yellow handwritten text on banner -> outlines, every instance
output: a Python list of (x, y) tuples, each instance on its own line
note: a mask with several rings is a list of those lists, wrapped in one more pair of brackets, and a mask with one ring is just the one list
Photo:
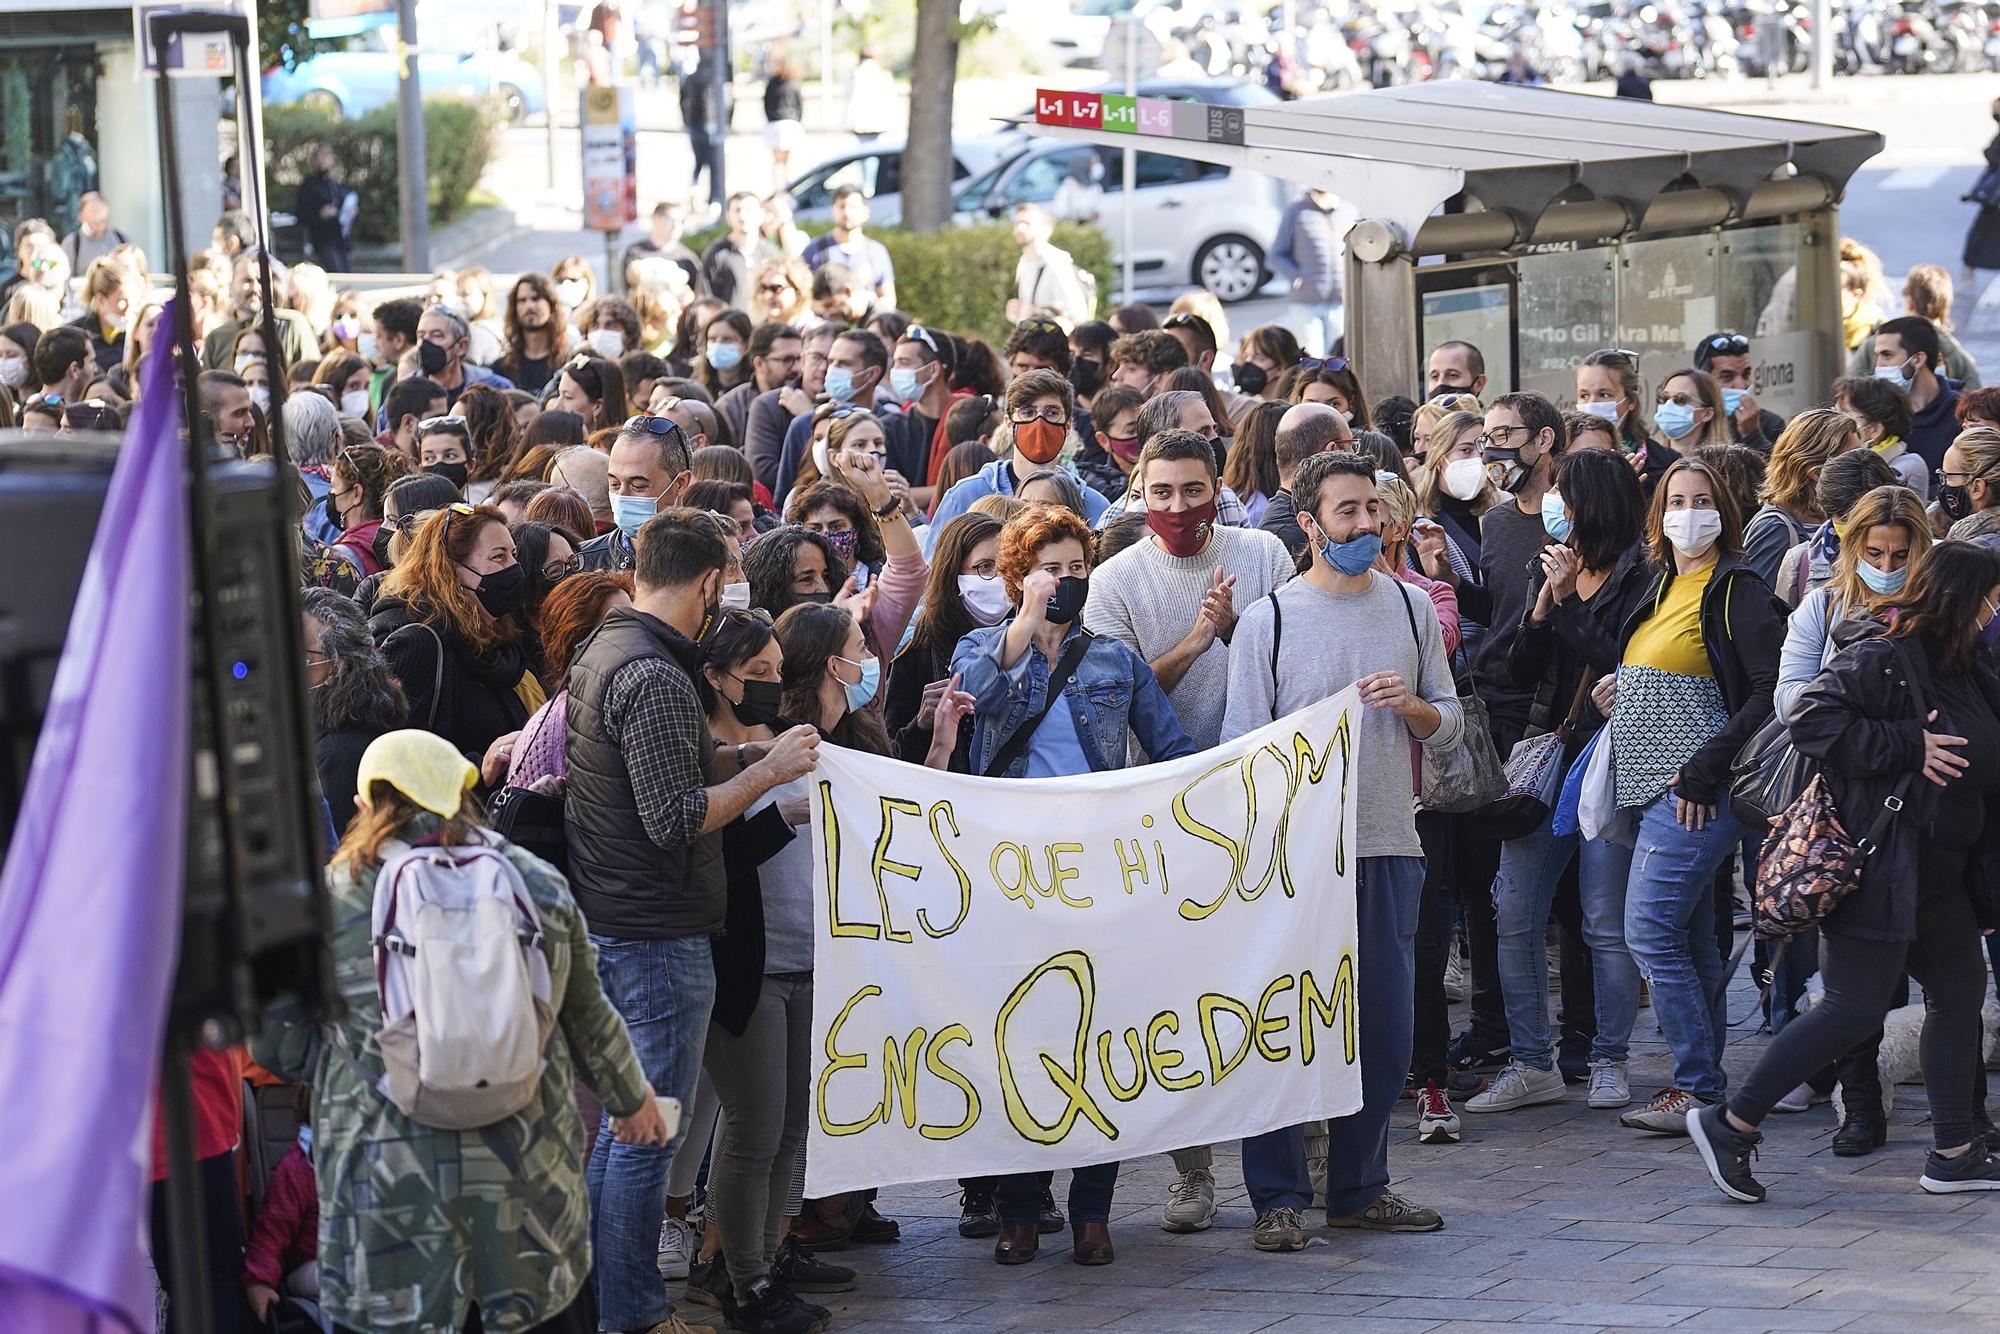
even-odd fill
[(952, 775), (828, 746), (811, 781), (815, 858), (815, 1001), (807, 1192), (815, 1198), (869, 1186), (1084, 1165), (1230, 1139), (1354, 1111), (1360, 1106), (1354, 877), (1357, 693), (1351, 689), (1263, 729), (1186, 759), (1104, 774), (1030, 781)]

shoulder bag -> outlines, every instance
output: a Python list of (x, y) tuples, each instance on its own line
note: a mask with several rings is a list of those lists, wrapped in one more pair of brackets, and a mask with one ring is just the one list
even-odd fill
[(1552, 817), (1567, 769), (1563, 762), (1564, 748), (1574, 732), (1593, 679), (1586, 664), (1564, 722), (1554, 730), (1522, 739), (1512, 750), (1505, 765), (1505, 789), (1499, 797), (1484, 808), (1481, 815), (1491, 834), (1504, 842), (1524, 837)]
[[(1852, 837), (1840, 816), (1824, 771), (1813, 775), (1795, 800), (1771, 824), (1771, 833), (1757, 871), (1753, 898), (1753, 932), (1761, 940), (1786, 940), (1818, 925), (1859, 887), (1867, 861), (1874, 855), (1894, 818), (1904, 809), (1919, 774), (1914, 771), (1900, 777), (1859, 838)], [(1908, 654), (1899, 640), (1888, 639), (1915, 697), (1919, 722), (1928, 717), (1929, 706)]]
[(1043, 706), (1017, 728), (1000, 747), (983, 771), (983, 777), (1003, 776), (1007, 770), (1025, 751), (1035, 731), (1056, 703), (1094, 638), (1090, 631), (1079, 630), (1051, 672)]

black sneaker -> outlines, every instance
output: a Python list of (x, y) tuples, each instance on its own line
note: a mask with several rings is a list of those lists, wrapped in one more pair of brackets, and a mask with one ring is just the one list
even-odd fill
[(1990, 1153), (2000, 1153), (2000, 1130), (1990, 1118), (1983, 1107), (1975, 1106), (1973, 1116), (1974, 1134)]
[(1481, 1074), (1497, 1072), (1506, 1067), (1512, 1057), (1508, 1043), (1490, 1045), (1468, 1029), (1452, 1041), (1448, 1050), (1448, 1064), (1454, 1072)]
[(686, 1284), (685, 1301), (712, 1309), (726, 1309), (733, 1290), (723, 1257), (719, 1254), (707, 1260), (697, 1259), (691, 1263)]
[(765, 1275), (753, 1283), (746, 1297), (740, 1300), (732, 1298), (725, 1310), (728, 1328), (754, 1334), (816, 1334), (830, 1323), (830, 1314), (823, 1309), (809, 1306)]
[(1944, 1157), (1934, 1150), (1929, 1153), (1920, 1185), (1926, 1192), (1937, 1194), (2000, 1190), (2000, 1162), (1976, 1139), (1967, 1151), (1955, 1157)]
[(801, 1247), (788, 1235), (779, 1246), (770, 1271), (771, 1277), (793, 1293), (835, 1293), (851, 1291), (857, 1286), (855, 1270), (826, 1262)]
[(961, 1218), (957, 1230), (962, 1237), (974, 1239), (990, 1238), (997, 1235), (999, 1225), (994, 1197), (990, 1190), (967, 1188), (961, 1194)]
[(1042, 1235), (1049, 1235), (1061, 1232), (1068, 1225), (1064, 1215), (1055, 1205), (1051, 1185), (1043, 1185), (1041, 1192), (1041, 1200), (1037, 1220), (1037, 1232)]
[(1727, 1122), (1723, 1106), (1718, 1104), (1696, 1104), (1686, 1114), (1688, 1133), (1714, 1182), (1730, 1199), (1748, 1203), (1763, 1202), (1767, 1196), (1766, 1188), (1753, 1177), (1750, 1165), (1763, 1136), (1757, 1131), (1739, 1132)]

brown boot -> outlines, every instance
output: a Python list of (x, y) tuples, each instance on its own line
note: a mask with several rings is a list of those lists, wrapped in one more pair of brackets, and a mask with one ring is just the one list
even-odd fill
[(1039, 1235), (1035, 1222), (1023, 1224), (1001, 1223), (994, 1251), (995, 1262), (1002, 1265), (1020, 1265), (1034, 1260), (1038, 1247)]
[(808, 1251), (836, 1250), (845, 1247), (850, 1238), (850, 1231), (846, 1223), (844, 1205), (847, 1197), (843, 1195), (819, 1201), (806, 1201), (800, 1216), (791, 1226), (791, 1235), (797, 1237), (800, 1246)]
[(1080, 1265), (1093, 1266), (1110, 1265), (1115, 1258), (1107, 1221), (1072, 1222), (1074, 1262)]

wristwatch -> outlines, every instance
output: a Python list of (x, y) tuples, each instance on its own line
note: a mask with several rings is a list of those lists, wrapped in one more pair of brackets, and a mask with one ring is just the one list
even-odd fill
[(871, 511), (879, 519), (885, 519), (896, 513), (901, 507), (901, 500), (892, 494), (888, 501), (881, 507)]

